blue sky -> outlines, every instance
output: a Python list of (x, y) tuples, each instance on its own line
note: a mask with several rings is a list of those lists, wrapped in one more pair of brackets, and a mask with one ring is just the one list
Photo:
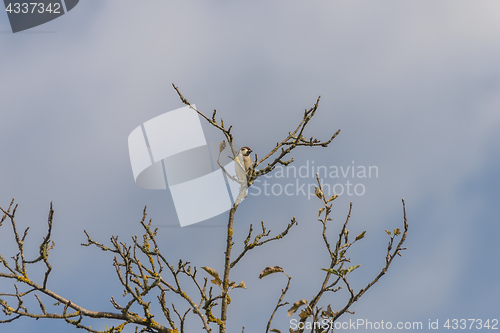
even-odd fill
[[(179, 258), (223, 271), (224, 228), (175, 228), (177, 217), (169, 191), (144, 190), (134, 184), (126, 141), (131, 131), (146, 120), (183, 106), (170, 84), (176, 83), (187, 98), (208, 115), (216, 108), (227, 124), (232, 124), (237, 143), (263, 156), (299, 122), (305, 108), (310, 108), (321, 94), (320, 107), (306, 135), (327, 139), (339, 128), (341, 133), (328, 148), (296, 150), (294, 156), (296, 168), (308, 162), (326, 166), (377, 165), (380, 177), (363, 180), (367, 192), (362, 196), (341, 196), (334, 204), (334, 224), (342, 221), (352, 200), (351, 235), (367, 230), (367, 237), (352, 250), (353, 262), (363, 266), (352, 274), (354, 286), (364, 287), (383, 265), (387, 240), (384, 230), (402, 226), (401, 197), (405, 198), (410, 229), (404, 255), (396, 260), (388, 273), (351, 308), (357, 313), (343, 316), (340, 321), (356, 320), (424, 322), (457, 318), (500, 319), (498, 192), (500, 109), (500, 4), (496, 1), (312, 1), (193, 2), (124, 0), (118, 1), (82, 1), (69, 14), (23, 33), (11, 34), (7, 15), (0, 13), (0, 146), (0, 206), (5, 208), (14, 196), (19, 204), (18, 224), (32, 227), (28, 242), (41, 242), (50, 201), (56, 210), (50, 288), (92, 310), (112, 310), (108, 298), (122, 294), (111, 264), (113, 258), (94, 248), (81, 247), (86, 229), (97, 240), (105, 242), (114, 234), (125, 240), (140, 232), (139, 223), (144, 205), (160, 230), (158, 241), (173, 263)], [(231, 331), (262, 332), (285, 280), (275, 275), (259, 281), (258, 275), (265, 266), (279, 265), (294, 277), (287, 301), (311, 298), (319, 287), (320, 269), (328, 265), (327, 251), (321, 244), (319, 222), (315, 221), (319, 203), (300, 196), (257, 196), (246, 199), (238, 211), (234, 234), (240, 242), (246, 237), (249, 223), (258, 225), (262, 219), (273, 232), (279, 232), (294, 215), (300, 223), (282, 242), (255, 249), (234, 272), (234, 281), (245, 280), (248, 290), (235, 290), (229, 323)], [(63, 323), (25, 319), (1, 328), (32, 332), (77, 331)], [(0, 235), (0, 253), (9, 258), (12, 242), (5, 224)], [(276, 319), (276, 327), (287, 332), (289, 319), (283, 310)], [(208, 141), (221, 141), (220, 134), (203, 124)], [(343, 295), (326, 299), (334, 305), (342, 305)], [(215, 217), (212, 224), (224, 225), (227, 215)], [(194, 317), (189, 332), (198, 332), (199, 326)], [(1, 291), (11, 289), (11, 283), (0, 282)], [(283, 184), (288, 180), (268, 179)]]

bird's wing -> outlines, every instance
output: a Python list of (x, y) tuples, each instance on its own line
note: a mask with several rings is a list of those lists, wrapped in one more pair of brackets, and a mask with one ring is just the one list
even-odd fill
[(246, 178), (246, 173), (242, 159), (242, 155), (241, 157), (239, 153), (239, 155), (235, 157), (234, 162), (235, 160), (235, 171), (238, 178), (238, 179), (242, 180)]

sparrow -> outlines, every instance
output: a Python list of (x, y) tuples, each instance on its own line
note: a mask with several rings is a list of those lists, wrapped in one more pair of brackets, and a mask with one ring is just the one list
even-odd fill
[(242, 147), (237, 155), (234, 160), (235, 162), (235, 169), (238, 179), (242, 180), (246, 179), (246, 175), (252, 164), (252, 161), (250, 155), (252, 151), (249, 147)]

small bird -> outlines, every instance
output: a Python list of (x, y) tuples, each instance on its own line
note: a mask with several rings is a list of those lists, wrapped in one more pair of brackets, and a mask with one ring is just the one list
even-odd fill
[(239, 154), (235, 157), (234, 162), (235, 160), (235, 169), (237, 177), (241, 180), (245, 180), (247, 172), (250, 168), (252, 164), (252, 161), (250, 155), (252, 151), (249, 147), (242, 147), (239, 152)]

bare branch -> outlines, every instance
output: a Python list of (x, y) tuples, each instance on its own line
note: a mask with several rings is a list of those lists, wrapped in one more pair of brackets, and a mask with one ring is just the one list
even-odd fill
[(287, 235), (289, 231), (294, 225), (298, 225), (294, 217), (288, 225), (284, 231), (272, 238), (262, 241), (259, 240), (263, 237), (267, 237), (270, 233), (270, 229), (266, 234), (266, 230), (263, 222), (263, 220), (261, 224), (263, 232), (255, 237), (253, 242), (249, 244), (249, 241), (251, 237), (252, 231), (252, 223), (250, 226), (250, 230), (247, 238), (244, 243), (245, 247), (238, 257), (232, 262), (230, 266), (231, 268), (235, 266), (248, 251), (254, 248), (262, 245), (271, 241), (277, 240), (281, 239)]
[[(324, 196), (323, 188), (318, 175), (316, 175), (318, 186), (315, 190), (315, 194), (324, 206), (318, 210), (318, 219), (322, 224), (322, 234), (323, 240), (331, 259), (329, 267), (323, 269), (327, 273), (318, 292), (307, 305), (307, 309), (302, 311), (300, 315), (300, 322), (304, 323), (311, 315), (316, 322), (320, 317), (334, 321), (345, 313), (354, 313), (348, 309), (355, 302), (386, 273), (393, 260), (396, 255), (401, 255), (400, 252), (406, 248), (401, 247), (406, 239), (408, 228), (404, 200), (403, 201), (404, 233), (401, 234), (400, 229), (396, 229), (393, 234), (386, 230), (390, 237), (386, 257), (386, 264), (375, 278), (364, 288), (357, 292), (351, 287), (347, 277), (351, 272), (361, 266), (359, 265), (351, 266), (347, 268), (345, 264), (351, 261), (346, 255), (347, 250), (355, 243), (364, 237), (365, 231), (358, 235), (353, 241), (349, 241), (349, 233), (347, 226), (350, 220), (352, 209), (352, 201), (346, 219), (341, 228), (336, 241), (334, 249), (332, 249), (327, 236), (327, 224), (331, 220), (330, 216), (332, 204), (329, 203), (337, 198), (333, 196), (328, 199)], [(346, 304), (337, 312), (332, 311), (329, 304), (326, 311), (322, 310), (322, 307), (318, 307), (319, 302), (326, 291), (336, 292), (342, 289), (342, 286), (335, 287), (340, 281), (344, 284), (350, 296)], [(401, 235), (401, 238), (395, 250), (393, 249), (394, 239)], [(333, 274), (337, 277), (332, 282), (330, 280)], [(304, 329), (299, 329), (295, 332), (304, 332)]]
[(289, 289), (292, 277), (287, 274), (287, 273), (283, 271), (282, 273), (286, 275), (288, 279), (287, 283), (285, 288), (281, 290), (281, 294), (275, 307), (268, 321), (266, 328), (266, 333), (268, 333), (271, 328), (272, 321), (276, 313), (279, 308), (288, 304), (290, 303), (286, 302), (282, 302), (285, 296)]

